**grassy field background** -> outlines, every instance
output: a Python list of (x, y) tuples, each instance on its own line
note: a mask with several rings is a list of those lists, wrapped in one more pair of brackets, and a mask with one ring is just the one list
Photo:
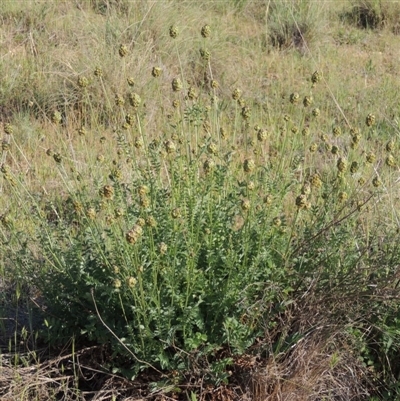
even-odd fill
[(0, 16), (1, 57), (0, 114), (2, 142), (0, 188), (0, 367), (0, 398), (6, 400), (143, 400), (398, 400), (400, 333), (398, 306), (399, 260), (399, 65), (400, 2), (375, 0), (313, 1), (308, 0), (156, 1), (103, 0), (42, 2), (30, 1), (3, 1)]

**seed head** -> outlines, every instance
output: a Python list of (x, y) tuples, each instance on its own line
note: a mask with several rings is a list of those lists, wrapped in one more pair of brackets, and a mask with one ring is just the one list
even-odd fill
[(314, 72), (311, 77), (311, 81), (314, 85), (319, 82), (320, 82), (320, 81), (322, 77), (322, 73), (318, 70)]
[(147, 195), (150, 191), (149, 187), (146, 185), (140, 185), (138, 188), (138, 192), (140, 196), (143, 196)]
[(95, 208), (91, 207), (87, 209), (86, 213), (87, 217), (91, 220), (94, 220), (96, 217), (96, 213), (97, 215)]
[(378, 176), (375, 176), (373, 180), (372, 179), (372, 183), (374, 187), (378, 187), (382, 184)]
[(52, 114), (51, 119), (54, 124), (60, 124), (62, 120), (62, 116), (60, 112), (56, 110)]
[(87, 78), (83, 76), (79, 76), (81, 77), (78, 77), (78, 79), (77, 83), (80, 88), (84, 88), (88, 86), (89, 83)]
[(60, 153), (54, 153), (53, 155), (53, 159), (54, 159), (56, 163), (60, 164), (62, 162), (62, 158)]
[(341, 128), (338, 126), (334, 126), (332, 132), (333, 130), (333, 134), (336, 138), (337, 137), (341, 135)]
[(178, 36), (179, 32), (179, 31), (176, 25), (171, 25), (169, 29), (169, 33), (170, 37), (174, 39)]
[(215, 155), (218, 153), (218, 149), (217, 145), (213, 142), (212, 142), (207, 146), (207, 150), (210, 154)]
[(294, 104), (298, 103), (300, 96), (297, 92), (290, 94), (290, 103)]
[(10, 143), (6, 140), (4, 139), (2, 142), (1, 147), (4, 152), (9, 150), (10, 148)]
[(368, 152), (366, 156), (366, 161), (371, 164), (375, 162), (376, 158), (375, 154), (371, 151), (372, 152)]
[(196, 89), (192, 86), (190, 86), (188, 90), (187, 97), (191, 100), (192, 100), (196, 99), (198, 95), (197, 94)]
[(313, 153), (318, 149), (318, 145), (316, 143), (312, 143), (309, 148), (309, 150), (312, 154)]
[(249, 181), (246, 185), (246, 187), (249, 191), (253, 191), (255, 188), (255, 183), (253, 181)]
[(331, 153), (335, 155), (337, 155), (339, 152), (339, 148), (335, 145), (333, 145), (331, 149)]
[(386, 147), (386, 151), (389, 152), (393, 152), (393, 151), (395, 147), (395, 142), (392, 140), (391, 140), (387, 142)]
[(137, 225), (141, 227), (144, 227), (146, 223), (145, 219), (140, 217), (139, 217), (136, 222)]
[(307, 203), (307, 196), (304, 194), (299, 194), (301, 195), (297, 196), (295, 203), (299, 210), (300, 209), (304, 209), (306, 207)]
[(305, 96), (303, 100), (303, 106), (306, 107), (310, 106), (313, 102), (313, 97), (311, 96)]
[(165, 150), (168, 154), (171, 154), (175, 152), (176, 151), (176, 147), (175, 143), (171, 140), (168, 140), (164, 142), (164, 146)]
[(182, 90), (182, 83), (179, 78), (174, 78), (172, 81), (172, 88), (174, 92), (178, 92)]
[(310, 132), (310, 131), (309, 127), (304, 127), (302, 130), (302, 135), (305, 136), (309, 136)]
[(143, 143), (143, 139), (140, 137), (136, 138), (135, 138), (134, 142), (134, 146), (136, 149), (140, 149), (142, 148), (144, 144)]
[(248, 211), (250, 209), (251, 205), (251, 203), (249, 199), (243, 199), (241, 202), (241, 209), (244, 211)]
[(125, 100), (124, 100), (123, 96), (119, 95), (120, 94), (115, 94), (115, 102), (116, 106), (121, 106), (125, 104)]
[(136, 93), (132, 93), (129, 95), (129, 99), (131, 106), (133, 106), (134, 108), (138, 108), (141, 102), (141, 100), (140, 96)]
[(254, 160), (252, 159), (245, 159), (243, 164), (243, 168), (246, 173), (252, 172), (255, 169), (256, 165)]
[(4, 132), (8, 135), (12, 135), (13, 133), (13, 128), (11, 124), (9, 123), (5, 123), (4, 126)]
[(310, 180), (310, 183), (313, 188), (320, 188), (322, 185), (322, 181), (318, 173), (314, 173), (316, 174), (313, 174)]
[(132, 229), (127, 232), (125, 236), (126, 239), (128, 243), (132, 244), (132, 245), (136, 243), (140, 236), (142, 235), (143, 231), (142, 227), (140, 225), (136, 224), (135, 224)]
[(353, 161), (351, 164), (350, 169), (351, 174), (355, 174), (358, 170), (359, 169), (359, 165), (357, 161)]
[(159, 67), (153, 67), (152, 72), (152, 76), (155, 77), (155, 78), (160, 76), (162, 72), (162, 69)]
[(148, 197), (144, 196), (140, 196), (139, 199), (139, 205), (144, 208), (148, 208), (150, 205), (150, 199)]
[(100, 195), (106, 199), (112, 199), (114, 195), (114, 189), (112, 185), (106, 185), (102, 187), (100, 191)]
[(373, 126), (375, 123), (376, 119), (375, 115), (374, 115), (370, 113), (369, 113), (366, 118), (366, 125), (369, 127)]
[(241, 90), (237, 88), (232, 92), (232, 99), (234, 100), (238, 100), (240, 98), (241, 94)]
[(358, 181), (358, 183), (361, 187), (362, 186), (366, 183), (366, 180), (362, 177), (360, 177)]
[(268, 137), (268, 131), (266, 129), (262, 129), (260, 128), (257, 133), (257, 137), (258, 141), (262, 142), (266, 140)]
[(168, 249), (167, 245), (163, 242), (162, 241), (159, 245), (159, 251), (161, 255), (167, 254), (166, 253)]
[(337, 167), (339, 171), (340, 172), (342, 173), (346, 171), (347, 169), (347, 160), (343, 158), (339, 158), (337, 162)]
[(206, 61), (210, 60), (210, 51), (207, 49), (202, 48), (198, 51), (200, 52), (200, 56)]
[(137, 279), (133, 277), (128, 277), (126, 280), (127, 286), (131, 288), (132, 288), (136, 285), (137, 281)]
[(242, 109), (241, 114), (244, 120), (248, 120), (250, 118), (251, 114), (251, 110), (248, 106), (244, 106)]
[(133, 77), (128, 77), (127, 80), (128, 85), (132, 87), (135, 85), (135, 81)]
[(211, 80), (211, 84), (210, 82), (211, 88), (216, 89), (220, 86), (219, 85), (217, 81), (215, 80)]
[(272, 222), (275, 227), (280, 227), (282, 223), (281, 219), (279, 217), (275, 217)]
[(347, 200), (348, 196), (349, 195), (345, 192), (343, 191), (339, 193), (338, 196), (338, 200), (341, 202), (343, 202)]
[(204, 171), (207, 173), (211, 172), (211, 170), (215, 167), (215, 163), (213, 159), (209, 158), (205, 160), (203, 166)]
[(390, 154), (387, 157), (385, 162), (387, 166), (391, 167), (395, 167), (396, 166), (396, 162), (394, 156)]
[(209, 37), (211, 33), (211, 29), (209, 25), (207, 24), (205, 25), (201, 28), (201, 34), (204, 38), (208, 38)]
[(128, 115), (125, 115), (125, 119), (126, 123), (130, 126), (134, 123), (135, 119), (134, 115), (130, 114), (126, 114)]
[(103, 76), (103, 72), (101, 68), (100, 67), (96, 67), (94, 71), (94, 75), (99, 78)]
[(121, 58), (125, 57), (128, 53), (128, 49), (126, 45), (122, 44), (121, 44), (118, 51)]
[(263, 200), (264, 204), (266, 204), (268, 206), (272, 204), (273, 200), (273, 196), (270, 194), (268, 194), (264, 196)]
[(157, 225), (156, 219), (152, 216), (148, 216), (146, 219), (146, 225), (152, 228), (155, 228)]
[(315, 108), (312, 110), (312, 114), (314, 117), (318, 117), (320, 114), (320, 110), (319, 108)]

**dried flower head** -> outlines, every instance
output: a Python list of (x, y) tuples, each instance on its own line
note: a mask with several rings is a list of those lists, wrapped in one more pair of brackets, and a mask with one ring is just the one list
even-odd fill
[(357, 161), (353, 161), (351, 164), (350, 169), (351, 174), (355, 174), (358, 170), (359, 169), (359, 165)]
[(190, 86), (188, 90), (187, 96), (190, 100), (194, 100), (196, 99), (198, 95), (196, 90), (195, 87), (191, 86)]
[(237, 100), (240, 99), (241, 95), (241, 90), (237, 88), (232, 92), (232, 98), (233, 100)]
[(171, 140), (168, 140), (164, 142), (164, 147), (167, 154), (171, 154), (175, 152), (176, 151), (176, 147), (175, 143)]
[(334, 136), (337, 137), (341, 135), (341, 128), (339, 126), (335, 126), (332, 131)]
[(155, 78), (160, 76), (162, 72), (162, 69), (159, 67), (153, 67), (152, 70), (152, 76), (155, 77)]
[(13, 133), (13, 128), (11, 124), (9, 123), (5, 123), (4, 126), (4, 132), (8, 135), (12, 135)]
[(210, 60), (210, 55), (211, 57), (210, 51), (207, 49), (202, 48), (198, 51), (200, 52), (200, 56), (206, 61)]
[(205, 160), (203, 166), (204, 171), (207, 173), (211, 172), (211, 170), (215, 167), (215, 163), (213, 159), (209, 158)]
[(251, 115), (251, 111), (250, 107), (246, 106), (244, 106), (241, 111), (241, 116), (242, 116), (244, 120), (248, 120), (249, 119)]
[(315, 108), (312, 110), (312, 114), (314, 117), (318, 117), (320, 114), (320, 110), (319, 108)]
[(182, 90), (182, 83), (179, 78), (174, 78), (172, 81), (172, 88), (174, 92), (178, 92)]
[(347, 169), (347, 160), (344, 158), (339, 158), (337, 162), (337, 167), (339, 171), (340, 172), (342, 173), (346, 171)]
[(122, 44), (119, 47), (119, 48), (118, 52), (121, 58), (125, 57), (128, 53), (128, 49), (126, 45)]
[(371, 164), (375, 162), (376, 158), (375, 154), (371, 151), (366, 154), (366, 159), (367, 163), (370, 163)]
[(389, 152), (393, 152), (394, 148), (395, 148), (395, 144), (394, 140), (391, 140), (387, 142), (386, 147), (386, 151)]
[(62, 116), (60, 112), (56, 110), (56, 111), (53, 112), (51, 117), (51, 121), (55, 124), (57, 124), (61, 123), (62, 119)]
[(178, 36), (179, 32), (179, 31), (176, 25), (171, 25), (169, 29), (169, 33), (170, 37), (175, 39)]
[(311, 96), (305, 96), (303, 100), (303, 106), (306, 107), (310, 106), (313, 102), (313, 97)]
[(129, 101), (132, 107), (133, 106), (134, 108), (138, 108), (141, 102), (141, 100), (140, 96), (136, 93), (130, 93), (129, 97)]
[(128, 277), (126, 280), (127, 286), (131, 288), (132, 288), (136, 285), (137, 281), (137, 279), (133, 277)]
[(216, 155), (218, 152), (218, 148), (216, 143), (212, 142), (207, 146), (207, 149), (208, 153), (213, 154), (211, 155)]
[(87, 217), (91, 220), (94, 220), (96, 217), (96, 213), (97, 215), (95, 208), (91, 207), (89, 207), (86, 212)]
[(146, 225), (152, 228), (155, 228), (157, 226), (157, 222), (155, 218), (151, 215), (147, 217), (145, 223), (146, 221)]
[(96, 67), (94, 71), (94, 75), (99, 78), (101, 78), (103, 76), (103, 72), (101, 68), (100, 67)]
[(385, 161), (386, 165), (390, 167), (394, 167), (396, 166), (396, 162), (394, 156), (390, 154), (389, 154), (386, 159)]
[(201, 33), (202, 37), (207, 38), (210, 36), (211, 32), (211, 27), (208, 24), (204, 25), (201, 29)]
[(112, 185), (104, 185), (100, 190), (100, 195), (105, 198), (108, 199), (112, 199), (114, 195), (114, 189)]
[(294, 104), (298, 103), (299, 99), (300, 99), (300, 97), (299, 93), (295, 92), (291, 94), (289, 99), (290, 101), (290, 103)]
[(243, 199), (241, 202), (241, 209), (244, 211), (248, 211), (250, 209), (251, 205), (251, 203), (249, 199)]
[(311, 77), (311, 81), (313, 84), (314, 85), (319, 82), (320, 82), (320, 81), (322, 77), (322, 73), (320, 71), (316, 70), (312, 75)]
[(306, 208), (307, 204), (307, 197), (306, 195), (302, 193), (303, 194), (298, 195), (295, 201), (295, 203), (298, 209), (302, 209)]
[(159, 251), (161, 255), (167, 254), (166, 253), (168, 249), (167, 245), (163, 242), (162, 241), (159, 245)]
[(311, 176), (310, 183), (313, 188), (320, 188), (322, 185), (322, 181), (318, 173), (316, 173)]
[(213, 79), (210, 84), (211, 88), (216, 89), (220, 86), (219, 85), (217, 81)]
[(280, 227), (282, 223), (282, 221), (279, 217), (275, 217), (272, 221), (272, 224), (276, 227)]
[(135, 85), (135, 81), (133, 77), (128, 77), (127, 80), (128, 85), (132, 87)]
[(77, 83), (80, 88), (84, 88), (88, 86), (89, 82), (87, 78), (83, 76), (79, 76), (81, 77), (78, 77), (78, 79)]
[(375, 115), (374, 115), (370, 113), (369, 113), (366, 118), (366, 125), (369, 127), (373, 126), (375, 123), (376, 119)]
[(382, 184), (381, 181), (378, 176), (375, 176), (373, 180), (372, 179), (372, 183), (374, 187), (378, 187)]
[(120, 288), (122, 284), (121, 285), (121, 281), (120, 279), (116, 279), (113, 281), (113, 285), (115, 289), (119, 289)]
[(123, 106), (125, 104), (125, 100), (124, 100), (123, 96), (122, 96), (119, 94), (115, 94), (115, 102), (116, 106)]
[(53, 155), (53, 159), (54, 159), (57, 164), (58, 162), (58, 164), (62, 162), (62, 157), (60, 153), (54, 153)]
[(254, 160), (252, 159), (245, 159), (243, 164), (243, 168), (246, 173), (252, 172), (255, 169), (256, 165)]

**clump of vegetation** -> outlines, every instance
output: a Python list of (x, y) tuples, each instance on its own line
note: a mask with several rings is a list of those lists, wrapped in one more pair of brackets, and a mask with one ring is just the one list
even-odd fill
[[(231, 27), (239, 20), (244, 32), (254, 21), (222, 9), (218, 22), (197, 17), (192, 27), (185, 27), (166, 6), (135, 6), (125, 1), (97, 1), (82, 5), (71, 17), (66, 4), (62, 35), (81, 17), (106, 35), (106, 44), (88, 51), (60, 66), (56, 54), (40, 57), (41, 24), (47, 27), (54, 11), (49, 3), (32, 10), (30, 23), (11, 7), (5, 15), (11, 33), (11, 19), (30, 29), (25, 43), (23, 76), (33, 83), (29, 95), (12, 80), (1, 91), (2, 100), (11, 99), (12, 89), (17, 93), (2, 125), (0, 238), (2, 247), (2, 277), (15, 292), (12, 302), (2, 296), (0, 303), (3, 317), (11, 304), (28, 309), (36, 318), (20, 320), (24, 328), (10, 337), (9, 326), (2, 328), (15, 367), (40, 364), (43, 357), (35, 352), (19, 355), (20, 346), (45, 344), (53, 349), (72, 344), (72, 353), (47, 363), (52, 377), (56, 368), (64, 373), (58, 384), (66, 397), (79, 397), (79, 382), (87, 377), (77, 356), (85, 358), (93, 349), (96, 373), (107, 372), (131, 380), (140, 378), (148, 397), (162, 393), (194, 399), (213, 398), (209, 385), (219, 388), (218, 396), (240, 399), (246, 391), (254, 399), (297, 397), (306, 399), (396, 399), (399, 369), (398, 284), (399, 249), (396, 184), (399, 159), (396, 97), (381, 91), (391, 83), (379, 81), (373, 63), (368, 64), (369, 88), (352, 88), (347, 74), (334, 81), (334, 68), (315, 68), (312, 61), (299, 57), (297, 50), (318, 38), (315, 2), (268, 2), (266, 16), (273, 46), (295, 50), (278, 56), (292, 61), (275, 68), (274, 52), (268, 62), (254, 56), (263, 38), (265, 21), (257, 20), (258, 37), (232, 36)], [(245, 54), (257, 64), (258, 75), (276, 68), (276, 77), (267, 82), (237, 69), (234, 61)], [(40, 392), (31, 381), (21, 393), (40, 399)], [(39, 62), (59, 71), (47, 83)], [(85, 24), (80, 42), (86, 43), (92, 32)], [(19, 54), (13, 55), (3, 69), (10, 72)], [(121, 24), (124, 15), (135, 15), (135, 24)], [(364, 99), (369, 93), (377, 93), (373, 103)], [(242, 385), (243, 393), (234, 392), (232, 384)], [(244, 1), (232, 7), (249, 10)], [(48, 391), (46, 397), (56, 396), (57, 391)], [(352, 107), (353, 95), (359, 108)]]
[(361, 28), (368, 29), (378, 29), (387, 28), (391, 29), (394, 33), (398, 34), (398, 24), (399, 10), (396, 3), (382, 0), (364, 0), (360, 1), (353, 1), (351, 11), (345, 12), (346, 19)]

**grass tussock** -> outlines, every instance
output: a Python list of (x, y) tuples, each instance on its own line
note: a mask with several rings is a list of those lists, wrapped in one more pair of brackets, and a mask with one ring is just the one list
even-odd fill
[(1, 363), (5, 370), (1, 396), (17, 399), (167, 399), (216, 400), (220, 399), (303, 400), (396, 399), (399, 370), (398, 286), (400, 254), (398, 244), (398, 169), (399, 163), (397, 81), (392, 56), (396, 57), (395, 36), (385, 29), (386, 54), (372, 32), (342, 30), (340, 10), (329, 1), (316, 8), (316, 2), (235, 2), (223, 4), (157, 3), (100, 0), (80, 3), (26, 3), (26, 9), (8, 2), (2, 15), (1, 34), (7, 49), (0, 65), (5, 81), (0, 91), (3, 107), (0, 191), (1, 291)]

